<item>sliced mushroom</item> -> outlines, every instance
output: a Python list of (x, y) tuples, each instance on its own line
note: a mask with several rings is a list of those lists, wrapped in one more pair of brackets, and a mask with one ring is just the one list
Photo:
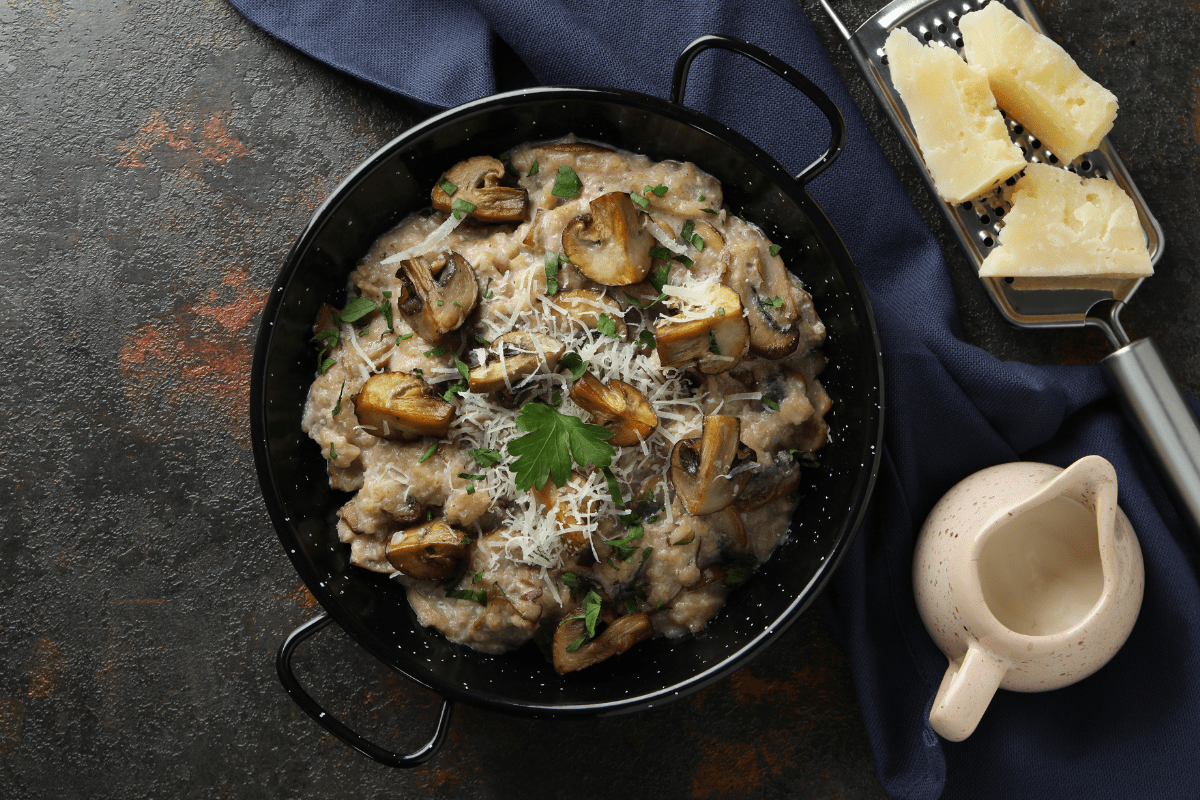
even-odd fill
[(355, 411), (361, 425), (378, 437), (390, 439), (413, 439), (425, 436), (445, 437), (455, 414), (455, 407), (433, 394), (430, 387), (420, 378), (401, 371), (372, 375), (353, 399)]
[(634, 445), (647, 438), (657, 427), (658, 419), (643, 393), (633, 386), (618, 379), (611, 379), (606, 385), (589, 373), (585, 373), (571, 388), (570, 396), (574, 402), (594, 416), (595, 421), (615, 433), (608, 441), (613, 446), (625, 446)]
[(603, 632), (590, 642), (585, 642), (573, 652), (568, 652), (567, 648), (586, 632), (586, 625), (583, 619), (570, 620), (558, 626), (555, 632), (552, 646), (554, 667), (559, 674), (565, 674), (585, 668), (616, 655), (626, 652), (636, 644), (653, 636), (654, 628), (648, 617), (643, 611), (618, 618), (609, 623)]
[(777, 255), (763, 259), (756, 254), (739, 278), (733, 270), (727, 274), (726, 280), (732, 280), (747, 310), (750, 329), (750, 350), (763, 358), (779, 359), (793, 352), (798, 345), (800, 334), (797, 322), (800, 318), (800, 310), (793, 295), (791, 280), (782, 260)]
[(431, 198), (434, 209), (451, 214), (454, 201), (461, 199), (476, 206), (470, 213), (473, 218), (486, 222), (520, 222), (524, 220), (528, 201), (525, 189), (507, 187), (498, 185), (505, 174), (504, 164), (492, 156), (477, 156), (454, 165), (445, 175), (445, 179), (458, 188), (451, 197), (442, 188), (440, 180), (434, 187)]
[(536, 234), (541, 232), (539, 225), (544, 212), (542, 208), (537, 208), (533, 220), (522, 242), (526, 247), (533, 247), (537, 242)]
[(543, 363), (550, 372), (555, 371), (559, 359), (565, 351), (565, 346), (554, 338), (541, 333), (520, 331), (512, 331), (501, 336), (495, 341), (485, 364), (474, 367), (469, 373), (469, 384), (471, 392), (486, 393), (506, 388), (521, 378), (537, 372)]
[(451, 576), (466, 554), (468, 545), (466, 535), (440, 518), (394, 534), (386, 549), (387, 560), (399, 571), (413, 578), (421, 580), (440, 580)]
[(575, 142), (560, 142), (541, 145), (536, 148), (536, 152), (540, 155), (577, 155), (589, 153), (614, 152), (610, 149), (597, 145), (577, 141)]
[(403, 285), (397, 305), (401, 315), (421, 338), (433, 344), (444, 343), (451, 332), (459, 328), (476, 305), (479, 293), (478, 286), (472, 267), (463, 257), (453, 251), (443, 251), (436, 254), (415, 256), (401, 262), (396, 275)]
[(621, 339), (627, 338), (627, 326), (622, 317), (623, 309), (618, 302), (599, 289), (583, 289), (558, 294), (551, 299), (552, 305), (548, 312), (561, 329), (569, 327), (571, 321), (575, 321), (592, 330), (598, 330), (599, 316), (602, 312), (613, 320), (616, 332)]
[(705, 244), (704, 250), (710, 252), (720, 252), (724, 247), (724, 238), (712, 225), (702, 220), (694, 223), (694, 234), (699, 235)]
[(705, 416), (701, 437), (678, 441), (672, 450), (670, 476), (673, 487), (689, 513), (698, 516), (717, 512), (731, 504), (752, 477), (752, 465), (758, 459), (755, 451), (740, 441), (740, 422), (738, 418), (720, 415)]
[(661, 365), (667, 367), (696, 364), (701, 372), (715, 374), (731, 370), (746, 353), (750, 332), (741, 301), (736, 292), (724, 286), (718, 286), (710, 301), (711, 316), (677, 323), (672, 316), (661, 320), (655, 324), (655, 336)]
[(425, 514), (425, 507), (420, 503), (412, 499), (402, 499), (402, 492), (392, 492), (380, 501), (380, 508), (399, 524), (408, 525), (415, 523)]
[(729, 547), (737, 551), (744, 551), (748, 544), (748, 534), (743, 520), (734, 506), (728, 506), (714, 513), (707, 518), (723, 547)]
[(644, 215), (635, 207), (627, 192), (613, 192), (601, 196), (590, 202), (590, 213), (576, 218), (568, 223), (562, 234), (562, 247), (565, 254), (588, 278), (605, 285), (622, 286), (639, 282), (645, 278), (651, 267), (650, 247), (657, 242), (643, 227)]
[(734, 505), (737, 509), (745, 511), (757, 509), (794, 492), (799, 488), (801, 477), (800, 467), (793, 459), (787, 450), (781, 450), (765, 468), (756, 471), (738, 497)]

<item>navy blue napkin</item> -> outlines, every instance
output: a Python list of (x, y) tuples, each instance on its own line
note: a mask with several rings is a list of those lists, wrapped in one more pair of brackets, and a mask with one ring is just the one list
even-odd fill
[[(846, 115), (850, 138), (841, 159), (809, 188), (844, 238), (870, 289), (882, 334), (888, 403), (883, 467), (872, 515), (821, 601), (847, 652), (881, 781), (890, 796), (911, 798), (1195, 796), (1200, 790), (1200, 688), (1190, 678), (1200, 672), (1200, 594), (1193, 560), (1195, 552), (1144, 453), (1115, 408), (1096, 367), (1039, 367), (1000, 361), (961, 340), (955, 301), (939, 249), (866, 127), (808, 21), (792, 0), (621, 2), (573, 0), (231, 0), (245, 16), (281, 40), (345, 72), (431, 107), (453, 106), (494, 92), (492, 33), (506, 41), (542, 83), (610, 86), (666, 97), (674, 58), (689, 41), (705, 33), (729, 33), (757, 44), (800, 69), (827, 92)], [(910, 575), (914, 538), (930, 508), (951, 485), (977, 469), (1022, 458), (1065, 466), (1088, 453), (1102, 455), (1114, 464), (1120, 476), (1120, 501), (1139, 534), (1148, 575), (1142, 614), (1127, 644), (1105, 668), (1077, 685), (1045, 694), (999, 692), (975, 733), (963, 743), (945, 743), (928, 726), (927, 713), (947, 662), (928, 637), (915, 610)], [(688, 104), (729, 124), (762, 146), (795, 172), (824, 148), (826, 123), (784, 83), (754, 65), (717, 52), (699, 58), (689, 85)]]

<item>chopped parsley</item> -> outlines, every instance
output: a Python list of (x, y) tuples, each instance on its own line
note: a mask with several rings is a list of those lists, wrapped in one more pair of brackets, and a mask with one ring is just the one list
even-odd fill
[(764, 309), (767, 308), (779, 308), (783, 305), (783, 301), (781, 297), (777, 296), (769, 299), (760, 301), (759, 305)]
[(458, 474), (458, 477), (463, 479), (470, 480), (483, 480), (487, 477), (483, 475), (472, 474), (464, 472)]
[(446, 345), (440, 345), (432, 350), (425, 351), (423, 355), (427, 358), (436, 357), (440, 357), (450, 352), (450, 348)]
[(727, 586), (735, 586), (745, 582), (750, 577), (753, 570), (757, 564), (757, 560), (753, 554), (745, 553), (734, 556), (721, 583)]
[(650, 257), (657, 259), (667, 260), (671, 259), (672, 255), (671, 251), (664, 247), (658, 246), (652, 246), (649, 251)]
[(338, 456), (334, 447), (334, 445), (331, 441), (329, 449), (329, 460), (336, 460)]
[(644, 211), (649, 209), (649, 202), (647, 198), (636, 192), (630, 192), (629, 195), (633, 202)]
[(721, 355), (720, 350), (714, 333), (710, 328), (708, 332), (709, 342), (709, 350), (716, 355)]
[(429, 446), (418, 460), (418, 463), (423, 463), (429, 459), (437, 450), (439, 446), (440, 442), (435, 442)]
[(469, 370), (467, 366), (459, 357), (456, 353), (451, 353), (453, 362), (463, 380), (465, 381), (469, 381)]
[(565, 354), (560, 358), (558, 363), (560, 367), (564, 367), (568, 369), (572, 377), (573, 381), (579, 380), (586, 372), (589, 365), (589, 361), (584, 360), (578, 353), (570, 352)]
[(576, 573), (566, 572), (560, 576), (562, 581), (571, 591), (573, 598), (577, 592), (583, 591), (584, 586), (584, 582)]
[(492, 277), (489, 277), (486, 285), (485, 286), (484, 299), (488, 300), (492, 299), (493, 295), (492, 291), (490, 289), (490, 285), (493, 279)]
[(698, 234), (693, 234), (689, 241), (698, 252), (704, 250), (705, 244), (704, 239)]
[(527, 175), (530, 177), (538, 174), (540, 170), (540, 167), (537, 159), (535, 158)]
[(373, 301), (364, 297), (359, 296), (350, 299), (344, 309), (334, 312), (335, 317), (339, 323), (353, 323), (373, 312), (379, 310), (379, 306)]
[(478, 335), (474, 335), (473, 338), (479, 343), (487, 347), (492, 346), (492, 342), (483, 337)]
[(468, 383), (459, 381), (454, 383), (450, 386), (447, 389), (441, 396), (444, 401), (449, 402), (458, 394), (468, 388)]
[(639, 346), (651, 349), (655, 348), (657, 343), (655, 337), (648, 329), (645, 329), (639, 334), (638, 341)]
[(683, 541), (675, 542), (673, 546), (683, 546), (688, 545), (695, 541), (696, 533), (694, 529), (692, 535), (687, 541)]
[(724, 308), (722, 307), (718, 307), (718, 316), (724, 316), (726, 312)]
[(552, 188), (552, 195), (564, 198), (574, 198), (579, 196), (582, 190), (583, 183), (573, 168), (567, 165), (561, 165)]
[(694, 221), (688, 220), (684, 225), (679, 236), (689, 242), (694, 232)]
[(706, 199), (706, 195), (704, 194), (700, 194), (698, 198), (698, 201), (705, 201)]
[(616, 505), (623, 507), (624, 503), (616, 477), (609, 468), (606, 466), (602, 468), (602, 472), (606, 480), (608, 490), (611, 498)]
[(451, 197), (457, 190), (457, 186), (446, 179), (445, 172), (439, 178), (437, 183), (444, 193)]
[(771, 256), (777, 256), (782, 249), (780, 245), (776, 244), (771, 244), (768, 249)]
[(487, 448), (481, 448), (467, 451), (474, 460), (477, 465), (482, 468), (487, 468), (493, 465), (501, 459), (502, 455), (498, 450)]
[(525, 405), (515, 418), (516, 427), (527, 433), (507, 443), (507, 451), (516, 458), (510, 468), (516, 475), (516, 487), (523, 492), (535, 487), (542, 488), (551, 478), (556, 486), (563, 487), (570, 477), (572, 461), (585, 469), (591, 464), (603, 469), (608, 467), (615, 453), (613, 446), (606, 441), (615, 434), (600, 425), (585, 423), (578, 417), (564, 414), (548, 405), (536, 402)]
[(332, 357), (327, 357), (327, 354), (332, 353), (338, 346), (340, 339), (340, 333), (336, 330), (318, 333), (313, 337), (312, 341), (321, 343), (321, 348), (318, 355), (318, 375), (325, 375), (330, 367), (337, 363)]
[(566, 647), (568, 652), (574, 652), (589, 638), (593, 638), (596, 634), (596, 625), (599, 619), (602, 603), (601, 597), (593, 590), (589, 590), (581, 604), (581, 609), (580, 613), (567, 617), (560, 624), (576, 619), (580, 619), (584, 621), (586, 633)]
[(612, 546), (616, 557), (628, 563), (640, 546), (635, 543), (644, 537), (644, 526), (640, 525), (636, 525), (631, 528), (625, 537), (619, 539), (609, 540), (605, 542)]
[(462, 214), (469, 214), (476, 209), (476, 205), (460, 198), (453, 201), (451, 208), (454, 219), (463, 219)]
[(699, 210), (705, 213), (715, 215), (719, 214), (719, 212), (708, 207), (704, 207)]
[(797, 461), (802, 468), (819, 468), (821, 465), (816, 456), (811, 454), (810, 451), (804, 450), (790, 449), (789, 452), (793, 460)]
[(337, 401), (331, 415), (334, 419), (340, 413), (343, 395), (346, 381), (343, 379)]
[(488, 590), (456, 589), (446, 591), (446, 595), (451, 598), (457, 599), (472, 600), (486, 606)]
[(694, 265), (694, 261), (686, 256), (684, 255), (675, 255), (672, 260), (676, 261), (683, 264), (685, 266), (690, 268)]
[(647, 185), (644, 190), (646, 194), (652, 193), (658, 197), (664, 197), (668, 191), (668, 186), (661, 184), (653, 186)]
[(599, 332), (609, 337), (618, 339), (621, 338), (617, 333), (615, 320), (611, 318), (605, 313), (601, 313), (598, 318), (597, 327)]
[(468, 483), (466, 490), (466, 494), (471, 495), (475, 494), (475, 488), (474, 483)]
[[(670, 265), (661, 265), (654, 270), (649, 279), (652, 286), (662, 295), (663, 287), (669, 282)], [(659, 301), (663, 298), (660, 296)]]
[(763, 404), (775, 412), (780, 412), (780, 406), (778, 402), (768, 397), (763, 397), (761, 401)]

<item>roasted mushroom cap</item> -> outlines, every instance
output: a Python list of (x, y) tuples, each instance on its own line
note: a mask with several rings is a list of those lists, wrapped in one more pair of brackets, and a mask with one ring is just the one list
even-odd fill
[(474, 204), (475, 208), (469, 213), (477, 220), (488, 222), (522, 222), (525, 218), (527, 196), (524, 189), (499, 186), (498, 182), (505, 176), (505, 168), (502, 162), (491, 156), (477, 156), (454, 165), (445, 175), (445, 179), (458, 188), (452, 196), (445, 193), (439, 181), (432, 191), (432, 204), (434, 208), (445, 213), (451, 213), (454, 200), (462, 200)]
[(718, 511), (731, 504), (751, 478), (752, 464), (758, 459), (755, 451), (740, 441), (740, 420), (734, 417), (719, 415), (705, 416), (701, 437), (677, 442), (672, 451), (670, 474), (672, 485), (690, 514), (700, 516)]
[(588, 278), (605, 285), (621, 286), (639, 282), (645, 278), (651, 266), (650, 248), (656, 241), (643, 227), (644, 215), (634, 205), (628, 194), (621, 192), (612, 192), (601, 196), (590, 202), (590, 214), (579, 217), (569, 222), (562, 234), (562, 248), (572, 264), (576, 265)]
[(415, 256), (401, 262), (395, 276), (402, 281), (402, 291), (397, 303), (400, 313), (418, 335), (426, 341), (435, 344), (443, 343), (451, 332), (459, 328), (476, 305), (479, 291), (473, 269), (463, 257), (453, 251), (443, 251), (436, 254)]
[(716, 374), (732, 369), (746, 352), (750, 334), (749, 326), (743, 312), (742, 304), (736, 292), (724, 286), (718, 286), (710, 303), (711, 316), (680, 322), (671, 317), (660, 320), (655, 326), (655, 336), (661, 364), (665, 367), (696, 364), (701, 371), (708, 374)]
[(757, 257), (747, 266), (744, 276), (734, 285), (748, 311), (751, 351), (764, 358), (777, 359), (792, 353), (797, 347), (800, 335), (797, 323), (800, 317), (800, 312), (793, 294), (791, 282), (786, 268), (778, 255), (764, 259)]
[(617, 379), (611, 379), (606, 385), (589, 373), (585, 373), (571, 388), (570, 396), (574, 402), (594, 416), (597, 423), (601, 424), (615, 434), (607, 441), (614, 446), (629, 446), (647, 438), (657, 427), (658, 419), (645, 396), (633, 386)]
[(355, 411), (361, 425), (377, 436), (390, 439), (413, 439), (425, 436), (445, 437), (455, 414), (455, 406), (432, 394), (430, 387), (421, 378), (402, 372), (390, 372), (372, 375), (353, 399)]
[(467, 538), (464, 533), (452, 527), (441, 518), (394, 534), (386, 549), (387, 560), (399, 571), (413, 578), (423, 580), (440, 580), (451, 576), (467, 552)]
[(622, 317), (622, 309), (620, 304), (600, 289), (584, 289), (561, 293), (550, 299), (550, 316), (555, 319), (560, 329), (569, 328), (571, 321), (575, 321), (592, 330), (598, 330), (599, 316), (602, 312), (613, 320), (616, 333), (624, 340), (627, 335), (627, 326)]
[(788, 450), (781, 450), (766, 467), (755, 472), (736, 500), (735, 507), (740, 510), (753, 510), (793, 493), (799, 488), (801, 477), (800, 467), (792, 458)]
[(576, 155), (589, 153), (612, 152), (609, 148), (583, 142), (558, 142), (538, 146), (535, 151), (540, 155)]
[(582, 669), (627, 651), (637, 643), (653, 636), (654, 630), (648, 616), (642, 611), (612, 620), (596, 638), (579, 646), (574, 652), (568, 652), (567, 648), (586, 632), (586, 622), (581, 619), (570, 620), (559, 625), (555, 632), (552, 647), (554, 667), (559, 674), (564, 674)]
[(470, 392), (486, 393), (512, 387), (519, 379), (536, 372), (544, 362), (548, 371), (553, 372), (557, 367), (558, 361), (565, 351), (565, 345), (552, 337), (537, 332), (511, 331), (495, 340), (484, 364), (472, 368), (469, 373)]

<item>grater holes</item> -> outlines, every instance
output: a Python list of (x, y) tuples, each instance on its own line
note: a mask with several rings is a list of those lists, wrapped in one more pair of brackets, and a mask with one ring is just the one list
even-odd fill
[(881, 64), (886, 66), (888, 63), (888, 58), (886, 54), (884, 54), (881, 58)]
[(962, 210), (968, 211), (972, 210), (973, 206), (972, 201), (964, 201), (961, 205)]
[(1034, 149), (1040, 149), (1042, 145), (1038, 138), (1035, 137), (1031, 139), (1030, 143)]
[(1011, 285), (1015, 282), (1015, 278), (1009, 276), (1002, 279), (1005, 285)]
[(990, 235), (985, 232), (981, 232), (982, 241), (983, 247), (990, 248), (994, 245), (994, 241)]
[(922, 38), (927, 42), (932, 40), (933, 36), (933, 32), (929, 30), (925, 30), (922, 35)]
[(1053, 153), (1049, 153), (1047, 160), (1052, 164), (1057, 164), (1059, 160)]
[(1080, 163), (1080, 168), (1086, 171), (1091, 170), (1092, 166), (1089, 160), (1086, 159)]
[(938, 23), (937, 29), (939, 33), (945, 33), (947, 30), (947, 26), (943, 23)]
[(998, 219), (1003, 217), (1005, 212), (1002, 207), (996, 207), (991, 210)]
[(955, 43), (956, 47), (961, 48), (965, 45), (964, 44), (962, 37), (957, 37), (955, 41)]
[(980, 224), (986, 225), (990, 224), (991, 220), (988, 214), (984, 214), (979, 216)]
[(1022, 134), (1024, 131), (1023, 127), (1020, 123), (1016, 123), (1013, 127), (1013, 132), (1018, 135)]

